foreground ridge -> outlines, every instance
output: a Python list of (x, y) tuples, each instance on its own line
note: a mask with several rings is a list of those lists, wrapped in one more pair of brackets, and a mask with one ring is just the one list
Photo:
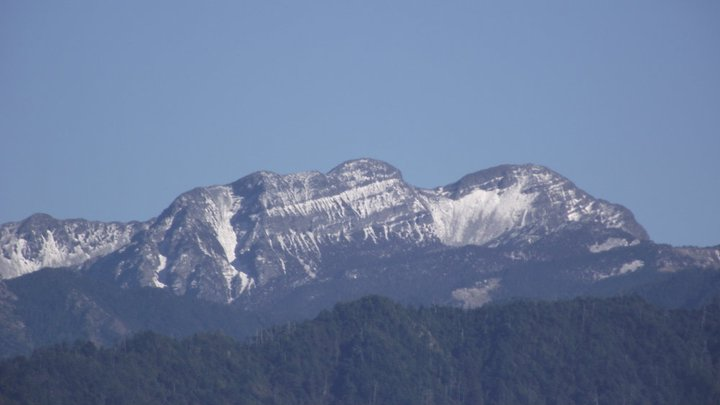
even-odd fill
[(716, 303), (694, 311), (670, 311), (658, 309), (637, 298), (587, 299), (548, 303), (524, 302), (491, 306), (469, 312), (440, 306), (423, 309), (406, 308), (382, 297), (368, 297), (327, 310), (311, 322), (292, 323), (258, 332), (251, 343), (238, 343), (220, 334), (199, 335), (180, 341), (152, 333), (142, 333), (112, 348), (100, 349), (91, 344), (63, 345), (36, 351), (30, 358), (0, 361), (0, 401), (9, 404), (94, 404), (104, 397), (117, 404), (155, 403), (334, 404), (526, 404), (549, 403), (582, 404), (650, 403), (657, 404), (711, 404), (719, 402), (720, 309)]

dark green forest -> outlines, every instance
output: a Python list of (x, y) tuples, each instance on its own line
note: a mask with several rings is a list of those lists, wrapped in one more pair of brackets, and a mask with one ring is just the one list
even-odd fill
[(633, 297), (601, 299), (583, 298), (559, 302), (515, 302), (467, 311), (448, 307), (406, 308), (381, 297), (368, 297), (355, 302), (339, 304), (310, 321), (288, 324), (261, 331), (249, 342), (240, 342), (219, 334), (202, 334), (179, 340), (152, 333), (141, 333), (110, 348), (99, 348), (88, 342), (58, 345), (37, 350), (30, 356), (3, 360), (0, 364), (0, 404), (313, 404), (409, 404), (720, 404), (720, 306), (717, 301), (698, 310), (664, 310)]

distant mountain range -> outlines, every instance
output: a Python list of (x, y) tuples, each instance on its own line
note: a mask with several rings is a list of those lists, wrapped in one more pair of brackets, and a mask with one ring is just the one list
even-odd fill
[[(21, 299), (13, 290), (26, 275), (48, 267), (69, 269), (62, 273), (127, 290), (147, 287), (207, 302), (225, 304), (242, 313), (260, 314), (266, 323), (309, 317), (337, 302), (379, 293), (407, 303), (456, 305), (468, 308), (511, 298), (561, 298), (587, 294), (604, 295), (643, 291), (679, 306), (694, 304), (715, 293), (713, 281), (720, 272), (720, 247), (677, 247), (655, 244), (627, 208), (588, 195), (569, 180), (547, 168), (535, 165), (504, 165), (470, 174), (450, 185), (431, 189), (416, 188), (404, 181), (399, 170), (386, 163), (369, 159), (347, 161), (327, 173), (307, 172), (285, 175), (258, 171), (227, 185), (196, 188), (181, 195), (157, 217), (146, 222), (106, 223), (81, 220), (58, 220), (43, 214), (0, 226), (0, 275), (6, 280), (0, 304), (11, 315)], [(667, 290), (667, 294), (657, 294), (659, 287)], [(25, 322), (15, 315), (14, 322)]]

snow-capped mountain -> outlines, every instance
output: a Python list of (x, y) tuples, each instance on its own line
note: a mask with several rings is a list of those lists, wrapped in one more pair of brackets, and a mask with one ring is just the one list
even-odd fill
[(383, 162), (367, 159), (344, 162), (326, 174), (311, 172), (283, 175), (267, 172), (257, 172), (228, 185), (194, 189), (180, 196), (130, 245), (94, 264), (95, 271), (109, 271), (129, 285), (169, 288), (181, 295), (189, 291), (203, 298), (228, 302), (255, 288), (260, 288), (279, 279), (290, 285), (303, 285), (323, 276), (325, 254), (338, 248), (358, 251), (377, 247), (389, 249), (399, 246), (456, 247), (468, 245), (513, 248), (529, 245), (569, 228), (595, 229), (603, 238), (588, 245), (587, 249), (609, 248), (608, 239), (631, 244), (647, 239), (647, 235), (627, 209), (590, 197), (560, 175), (540, 166), (503, 166), (469, 175), (454, 184), (436, 189), (419, 189), (404, 182), (399, 170)]
[(93, 258), (110, 253), (128, 244), (137, 232), (145, 228), (144, 224), (135, 222), (127, 223), (86, 221), (82, 219), (58, 220), (46, 214), (36, 214), (20, 222), (7, 223), (0, 226), (0, 278), (8, 279), (24, 275), (46, 267), (67, 267), (81, 264)]
[[(308, 296), (322, 296), (328, 288), (358, 294), (390, 289), (397, 294), (436, 296), (437, 300), (454, 300), (468, 306), (479, 305), (505, 289), (507, 296), (544, 272), (526, 269), (543, 267), (542, 263), (551, 263), (553, 276), (579, 283), (593, 283), (649, 268), (672, 267), (680, 255), (692, 265), (696, 260), (673, 249), (671, 254), (660, 254), (628, 209), (593, 197), (554, 171), (537, 165), (504, 165), (465, 176), (456, 183), (434, 189), (417, 188), (404, 181), (399, 170), (386, 163), (369, 159), (347, 161), (327, 173), (308, 172), (285, 175), (258, 171), (227, 185), (196, 188), (178, 197), (162, 214), (147, 223), (111, 224), (54, 220), (48, 217), (33, 217), (18, 224), (7, 224), (2, 226), (2, 275), (9, 279), (46, 266), (82, 265), (83, 272), (131, 287), (156, 287), (217, 302), (238, 302), (250, 306), (282, 296), (289, 301), (297, 291), (313, 292)], [(694, 254), (704, 257), (710, 268), (720, 263), (720, 256)], [(548, 290), (557, 291), (565, 284), (559, 283)], [(424, 292), (415, 291), (423, 284)]]

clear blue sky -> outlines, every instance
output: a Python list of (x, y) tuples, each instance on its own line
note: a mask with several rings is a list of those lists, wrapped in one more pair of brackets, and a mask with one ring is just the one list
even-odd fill
[(178, 194), (196, 186), (228, 183), (260, 168), (285, 173), (306, 170), (326, 171), (344, 160), (366, 156), (385, 160), (401, 169), (408, 182), (427, 188), (451, 183), (464, 174), (502, 163), (536, 163), (550, 166), (593, 195), (630, 207), (655, 241), (676, 244), (719, 245), (720, 241), (720, 4), (717, 0), (585, 1), (28, 1), (0, 0), (0, 223), (19, 220), (39, 211), (61, 218), (80, 217), (103, 220), (146, 220), (160, 213)]

